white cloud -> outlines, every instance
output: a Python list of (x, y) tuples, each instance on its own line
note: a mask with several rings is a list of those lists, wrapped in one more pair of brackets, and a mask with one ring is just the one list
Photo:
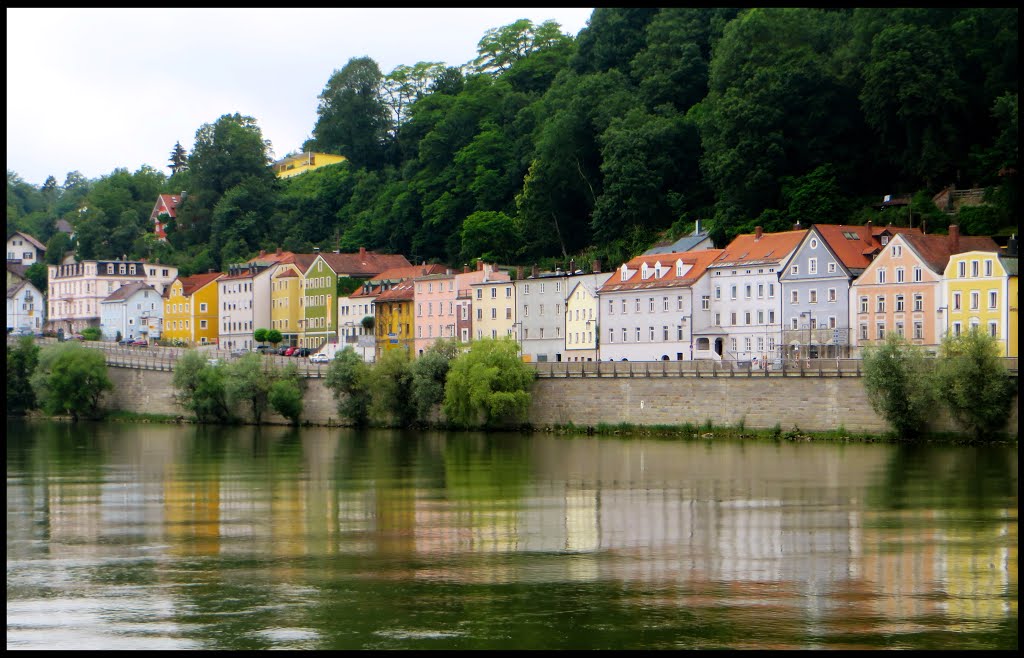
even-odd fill
[(222, 115), (236, 112), (255, 117), (278, 157), (301, 146), (315, 125), (317, 98), (332, 72), (343, 67), (351, 57), (370, 56), (385, 73), (400, 65), (432, 60), (458, 66), (472, 60), (485, 31), (526, 17), (538, 24), (549, 19), (559, 22), (565, 32), (576, 35), (590, 17), (591, 9), (496, 8), (484, 9), (395, 8), (391, 9), (65, 9), (7, 8), (7, 168), (36, 186), (52, 173), (61, 183), (68, 171), (76, 170), (93, 179), (122, 166), (134, 172), (144, 163), (164, 171), (175, 140), (191, 150), (196, 129)]

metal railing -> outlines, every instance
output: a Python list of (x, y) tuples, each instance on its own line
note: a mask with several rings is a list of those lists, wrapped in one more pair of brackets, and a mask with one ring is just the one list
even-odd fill
[[(654, 377), (863, 377), (862, 359), (813, 358), (809, 359), (778, 359), (758, 364), (747, 360), (627, 361), (529, 362), (537, 378)], [(79, 343), (87, 348), (103, 350), (110, 366), (162, 371), (172, 371), (177, 360), (189, 348), (161, 347), (130, 347), (102, 341), (84, 341)], [(307, 358), (264, 354), (263, 361), (265, 370), (294, 365), (301, 376), (309, 378), (325, 377), (329, 363), (311, 363)], [(211, 347), (197, 348), (207, 359), (225, 363), (235, 358), (230, 351)], [(1000, 359), (1012, 376), (1018, 376), (1018, 357), (1004, 357)], [(35, 339), (41, 345), (57, 343), (55, 338)], [(8, 346), (18, 339), (9, 335)]]

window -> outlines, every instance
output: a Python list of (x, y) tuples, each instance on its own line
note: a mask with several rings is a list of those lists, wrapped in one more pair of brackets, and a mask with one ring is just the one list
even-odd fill
[(885, 313), (885, 297), (880, 295), (876, 297), (876, 313)]
[(980, 293), (977, 291), (972, 291), (970, 294), (970, 310), (978, 310), (980, 305)]
[(828, 291), (828, 303), (835, 303), (837, 300), (837, 290), (831, 287)]
[(476, 299), (481, 300), (482, 298), (482, 289), (480, 288), (479, 287), (476, 291)]
[(745, 298), (749, 300), (752, 296), (752, 285), (748, 284), (745, 287)]
[(809, 258), (808, 261), (808, 274), (817, 274), (817, 258)]
[(641, 330), (638, 326), (635, 331), (636, 335), (636, 340), (638, 343), (641, 339)]
[(775, 311), (771, 309), (768, 313), (768, 323), (770, 324), (774, 324), (775, 322)]
[(791, 303), (794, 304), (798, 304), (799, 302), (799, 291), (797, 290), (792, 290), (791, 293)]
[(988, 308), (993, 309), (997, 308), (998, 294), (994, 289), (989, 292), (989, 299)]
[(773, 283), (769, 283), (768, 286), (768, 297), (770, 298), (774, 298), (775, 296), (775, 288)]
[(653, 313), (655, 310), (655, 302), (653, 297), (649, 299), (649, 312)]
[(683, 298), (680, 294), (678, 297), (677, 295), (677, 310), (682, 312), (683, 308)]
[(834, 273), (837, 271), (837, 267), (836, 263), (832, 262), (829, 262), (827, 268), (828, 273)]
[(717, 312), (715, 314), (715, 326), (721, 326), (721, 314)]
[(923, 339), (923, 322), (919, 321), (915, 321), (913, 324), (913, 339)]
[(814, 304), (818, 303), (817, 302), (817, 290), (815, 289), (809, 291), (809, 303)]
[(751, 322), (751, 313), (749, 312), (745, 312), (744, 314), (745, 324), (750, 326)]
[(614, 340), (614, 329), (609, 328), (608, 333), (608, 342), (613, 344)]
[(506, 286), (505, 290), (506, 294), (506, 298), (511, 298), (513, 289), (511, 286)]
[(966, 277), (966, 262), (960, 261), (958, 264), (958, 275), (961, 279)]
[(529, 306), (527, 305), (523, 305), (523, 313), (524, 317), (528, 317), (529, 315)]
[(831, 329), (836, 329), (837, 327), (837, 320), (835, 316), (829, 316), (828, 321), (828, 327)]
[(750, 337), (745, 337), (744, 340), (744, 349), (746, 352), (750, 352), (752, 348), (752, 341)]
[(883, 268), (879, 268), (877, 272), (877, 283), (884, 284), (886, 281), (886, 270)]
[(649, 328), (649, 340), (653, 342), (655, 339), (655, 329), (653, 326)]
[(884, 340), (885, 336), (885, 327), (884, 323), (880, 322), (876, 324), (877, 336), (877, 340)]
[(792, 318), (791, 319), (791, 329), (795, 330), (799, 328), (798, 322), (798, 318), (794, 317)]
[(953, 292), (953, 310), (961, 310), (961, 292)]
[(894, 257), (901, 257), (902, 249), (900, 245), (894, 245), (892, 251), (893, 258)]
[(919, 293), (916, 293), (913, 298), (914, 306), (913, 310), (918, 312), (923, 311), (923, 294)]
[(483, 309), (478, 307), (477, 312), (477, 319), (482, 321), (483, 317)]
[(971, 272), (972, 272), (971, 276), (975, 278), (979, 276), (979, 261), (975, 260), (971, 260)]
[(496, 319), (497, 317), (497, 309), (493, 307), (489, 310), (491, 310), (491, 319)]
[(921, 282), (923, 279), (923, 275), (921, 267), (913, 267), (913, 282)]
[(904, 268), (896, 268), (896, 283), (900, 283), (904, 282)]
[(721, 299), (721, 287), (717, 285), (715, 287), (715, 297), (716, 301)]
[(961, 323), (959, 322), (954, 322), (953, 325), (953, 332), (954, 336), (960, 336), (961, 334)]
[(734, 326), (737, 324), (737, 313), (733, 311), (730, 315), (730, 324)]
[(757, 295), (759, 299), (764, 297), (764, 284), (762, 283), (758, 284)]
[(861, 323), (859, 327), (859, 336), (861, 340), (868, 340), (868, 327), (866, 323)]
[(497, 290), (495, 286), (490, 289), (490, 295), (492, 299), (496, 299), (497, 294)]
[(701, 299), (701, 306), (702, 310), (710, 310), (710, 295), (703, 295)]
[(505, 311), (505, 318), (508, 319), (512, 319), (512, 308), (510, 307), (506, 307)]
[(895, 322), (895, 331), (898, 336), (903, 337), (904, 335), (904, 327), (903, 322)]
[(895, 296), (895, 312), (904, 312), (904, 295), (900, 294)]
[(731, 287), (731, 299), (737, 299), (737, 296), (738, 286), (734, 284)]
[(623, 327), (622, 330), (622, 342), (627, 342), (628, 338), (628, 332), (627, 328)]
[(640, 308), (641, 302), (640, 298), (635, 298), (635, 313), (639, 313), (641, 309)]
[(812, 238), (809, 243), (811, 249), (816, 249), (818, 245), (818, 241), (816, 239)]
[(994, 338), (998, 338), (998, 327), (997, 322), (991, 320), (988, 324), (989, 335)]
[(993, 265), (991, 260), (986, 259), (984, 262), (984, 266), (985, 276), (988, 277), (992, 276), (993, 270)]
[(797, 265), (792, 265), (791, 268), (791, 274), (796, 275), (800, 274), (799, 273), (799, 266)]
[(757, 324), (764, 324), (764, 312), (763, 310), (759, 310), (758, 312), (757, 310)]

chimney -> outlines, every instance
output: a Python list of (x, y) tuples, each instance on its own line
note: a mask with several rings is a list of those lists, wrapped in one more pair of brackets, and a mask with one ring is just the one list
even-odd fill
[(568, 274), (570, 275), (574, 274), (576, 270), (575, 265), (575, 260), (570, 258)]
[(359, 251), (360, 261), (365, 260), (366, 254), (366, 252), (365, 247), (361, 247), (360, 246)]
[(701, 221), (702, 220), (699, 219), (695, 220), (695, 224), (694, 235), (699, 235), (701, 232)]
[(763, 227), (761, 226), (756, 226), (755, 229), (755, 241), (760, 240), (763, 234)]
[(277, 247), (275, 253), (276, 255), (280, 255), (282, 252), (282, 251), (281, 247)]
[(1012, 234), (1008, 241), (1006, 251), (1006, 256), (1011, 257), (1018, 257), (1018, 239), (1016, 234)]
[(535, 278), (539, 275), (539, 269), (537, 265), (535, 264), (532, 268), (531, 276)]
[(470, 270), (468, 264), (469, 263), (464, 263), (463, 272), (464, 273), (468, 273)]
[(313, 253), (315, 254), (319, 254), (320, 252), (320, 248), (318, 247), (313, 247)]
[[(601, 261), (595, 259), (592, 263), (592, 273), (596, 274), (601, 273)], [(697, 221), (698, 225), (699, 225), (699, 220)]]
[(259, 257), (263, 257), (266, 255), (266, 251), (262, 249), (261, 248), (259, 255), (261, 256)]
[(476, 263), (476, 270), (479, 271), (483, 271), (484, 267), (483, 268), (484, 263), (483, 263), (482, 259), (478, 259)]
[(792, 230), (801, 230), (801, 224), (799, 220), (797, 220), (797, 222), (793, 225)]
[(421, 266), (421, 276), (426, 276), (427, 274), (427, 269), (425, 265), (425, 264)]
[(522, 266), (517, 266), (516, 271), (516, 280), (522, 280), (524, 271)]
[(871, 237), (872, 225), (872, 221), (868, 220), (865, 225), (867, 229), (869, 237), (870, 235)]
[(955, 254), (960, 253), (959, 248), (959, 228), (957, 224), (950, 224), (948, 231), (948, 241), (950, 248), (950, 253)]

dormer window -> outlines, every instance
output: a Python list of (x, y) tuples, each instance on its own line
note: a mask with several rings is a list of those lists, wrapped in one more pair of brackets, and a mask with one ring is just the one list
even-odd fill
[(676, 264), (676, 276), (678, 277), (682, 277), (683, 275), (683, 264), (681, 260), (678, 260)]
[(650, 275), (650, 271), (646, 263), (643, 263), (642, 266), (641, 271), (641, 275), (644, 280), (648, 279)]
[(884, 246), (888, 244), (888, 240), (889, 240), (888, 236), (884, 235), (880, 237), (880, 244)]
[(620, 275), (621, 281), (626, 281), (628, 278), (628, 269), (627, 267), (624, 263), (620, 271)]

